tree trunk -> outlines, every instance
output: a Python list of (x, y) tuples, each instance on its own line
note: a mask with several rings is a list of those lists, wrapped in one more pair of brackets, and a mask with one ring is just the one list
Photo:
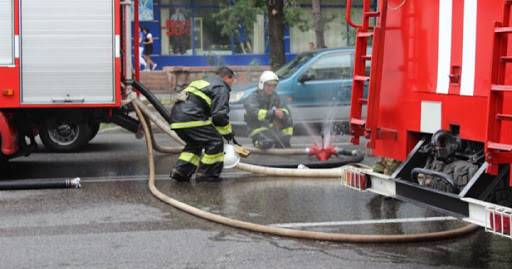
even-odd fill
[(319, 48), (323, 48), (327, 46), (325, 46), (324, 35), (324, 31), (322, 19), (321, 9), (320, 5), (321, 0), (312, 0), (312, 5), (314, 21), (314, 25), (316, 41), (316, 47)]
[(268, 34), (269, 38), (270, 58), (270, 63), (274, 71), (285, 63), (285, 56), (284, 33), (285, 26), (284, 23), (284, 0), (267, 0), (268, 16)]

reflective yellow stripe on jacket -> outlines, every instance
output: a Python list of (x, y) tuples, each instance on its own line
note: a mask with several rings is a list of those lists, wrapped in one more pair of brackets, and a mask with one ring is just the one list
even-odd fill
[(224, 152), (220, 152), (220, 153), (212, 155), (204, 154), (201, 160), (202, 163), (209, 165), (214, 164), (220, 162), (224, 162)]
[(289, 127), (289, 128), (282, 129), (282, 135), (286, 136), (286, 135), (290, 136), (293, 135), (293, 127)]
[(203, 99), (208, 105), (209, 106), (211, 106), (211, 102), (212, 102), (211, 98), (201, 91), (200, 90), (210, 85), (210, 83), (206, 81), (202, 80), (198, 80), (191, 83), (184, 91), (195, 95)]
[(251, 131), (251, 134), (250, 132), (249, 137), (252, 137), (257, 134), (263, 131), (265, 131), (269, 129), (266, 127), (260, 127), (258, 128), (257, 128)]
[(218, 131), (220, 135), (226, 135), (232, 133), (232, 128), (231, 124), (229, 124), (225, 126), (215, 126), (216, 130)]
[(266, 115), (268, 110), (264, 109), (260, 109), (258, 113), (258, 120), (261, 121), (265, 120)]
[(190, 152), (182, 152), (179, 157), (179, 160), (183, 160), (184, 161), (192, 164), (196, 166), (198, 166), (199, 165), (200, 157), (197, 155)]
[(282, 111), (283, 112), (289, 115), (290, 113), (287, 108), (283, 108), (281, 109)]
[(171, 125), (171, 129), (180, 129), (196, 127), (205, 126), (211, 124), (212, 124), (211, 120), (208, 120), (204, 121), (194, 121), (184, 122), (172, 123)]

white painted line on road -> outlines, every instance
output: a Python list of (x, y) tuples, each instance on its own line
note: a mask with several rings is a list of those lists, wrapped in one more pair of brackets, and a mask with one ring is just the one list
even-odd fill
[(433, 222), (437, 221), (458, 220), (453, 217), (446, 216), (444, 217), (436, 217), (414, 218), (391, 219), (369, 220), (343, 221), (331, 222), (320, 222), (298, 223), (271, 224), (268, 226), (283, 228), (291, 228), (308, 227), (331, 226), (356, 225), (382, 224), (391, 223), (421, 222)]

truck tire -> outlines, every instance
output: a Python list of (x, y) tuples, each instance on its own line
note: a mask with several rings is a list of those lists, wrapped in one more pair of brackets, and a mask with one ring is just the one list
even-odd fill
[(60, 122), (53, 127), (43, 126), (40, 131), (40, 137), (43, 143), (47, 149), (53, 152), (75, 152), (87, 145), (91, 137), (91, 129), (88, 123), (70, 123)]
[[(6, 157), (1, 151), (0, 153), (0, 169), (3, 169), (7, 163), (9, 159), (8, 157), (7, 159), (7, 155)], [(1, 136), (0, 138), (0, 148), (1, 146)]]
[(96, 136), (99, 131), (100, 127), (100, 123), (98, 122), (90, 122), (89, 125), (90, 130), (91, 134), (89, 140), (90, 141)]
[(510, 175), (506, 174), (503, 179), (501, 179), (499, 183), (491, 197), (491, 202), (495, 203), (496, 204), (508, 207), (512, 207), (512, 187), (510, 187), (508, 183), (509, 176)]

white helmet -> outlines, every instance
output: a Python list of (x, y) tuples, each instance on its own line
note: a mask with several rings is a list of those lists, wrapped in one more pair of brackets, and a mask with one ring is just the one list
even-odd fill
[(264, 88), (264, 84), (269, 82), (277, 84), (279, 82), (279, 78), (278, 77), (274, 72), (270, 71), (264, 71), (260, 77), (259, 83), (258, 85), (258, 89), (262, 90)]

